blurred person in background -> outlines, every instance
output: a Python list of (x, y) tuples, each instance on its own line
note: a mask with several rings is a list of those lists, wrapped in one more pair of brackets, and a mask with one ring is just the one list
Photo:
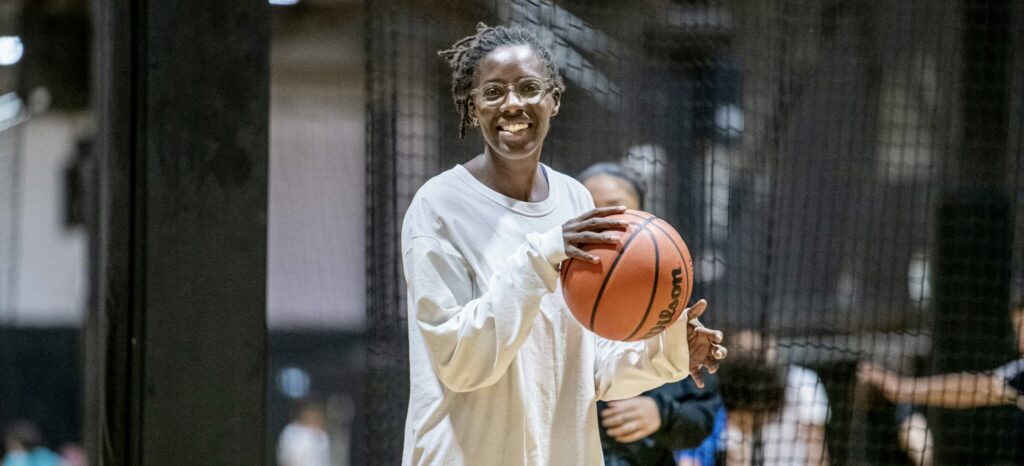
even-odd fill
[[(1017, 407), (1016, 417), (1018, 435), (1024, 435), (1024, 299), (1019, 299), (1011, 306), (1010, 315), (1016, 337), (1016, 342), (1019, 358), (992, 370), (976, 372), (950, 373), (919, 377), (904, 376), (870, 362), (862, 362), (858, 368), (858, 381), (877, 388), (889, 400), (894, 403), (950, 409), (962, 409), (1010, 405)], [(932, 444), (926, 418), (922, 414), (915, 412), (900, 424), (900, 443), (915, 462), (925, 466), (932, 464)], [(1024, 448), (1018, 448), (1017, 464), (1024, 464)], [(1017, 440), (1018, 445), (1024, 445), (1024, 437)]]
[(610, 162), (600, 162), (589, 167), (580, 173), (577, 178), (590, 192), (596, 207), (624, 206), (628, 209), (642, 210), (646, 193), (646, 187), (639, 174), (619, 164)]
[(59, 466), (88, 466), (88, 455), (86, 450), (82, 445), (75, 443), (67, 443), (61, 446), (60, 451), (61, 462)]
[(295, 411), (292, 421), (283, 429), (278, 439), (277, 454), (278, 466), (330, 466), (330, 448), (329, 439), (326, 429), (327, 417), (325, 404), (319, 400), (307, 398), (298, 402)]
[(41, 431), (34, 423), (26, 420), (14, 420), (4, 430), (4, 442), (6, 454), (3, 459), (2, 466), (59, 466), (61, 461), (57, 454), (43, 446)]
[(704, 444), (700, 448), (714, 448), (714, 463), (708, 464), (704, 453), (680, 458), (680, 464), (687, 464), (684, 459), (700, 459), (700, 463), (688, 463), (704, 466), (715, 464), (730, 466), (758, 466), (774, 464), (801, 465), (792, 458), (783, 462), (771, 444), (777, 441), (768, 425), (779, 419), (786, 403), (786, 372), (784, 367), (753, 352), (744, 351), (736, 355), (736, 363), (727, 370), (720, 370), (720, 376), (724, 416), (717, 418), (725, 424), (715, 429), (719, 436), (710, 438), (710, 444)]
[[(606, 466), (674, 466), (673, 451), (697, 446), (711, 433), (716, 409), (721, 405), (716, 376), (707, 374), (704, 388), (698, 388), (691, 378), (667, 384), (632, 398), (598, 403), (601, 425), (601, 437)], [(591, 192), (596, 208), (621, 205), (629, 209), (642, 210), (645, 188), (639, 175), (618, 164), (603, 161), (588, 168), (576, 178)]]
[(829, 402), (821, 380), (814, 371), (798, 365), (781, 363), (778, 359), (776, 339), (752, 330), (735, 331), (735, 363), (719, 374), (725, 413), (717, 418), (716, 431), (698, 450), (688, 456), (677, 454), (678, 464), (707, 466), (708, 449), (716, 450), (717, 463), (732, 466), (806, 465), (823, 466), (829, 464), (829, 460), (825, 437), (825, 426), (828, 419)]

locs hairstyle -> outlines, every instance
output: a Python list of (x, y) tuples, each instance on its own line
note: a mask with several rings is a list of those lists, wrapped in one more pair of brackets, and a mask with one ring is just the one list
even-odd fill
[(478, 62), (494, 50), (502, 47), (524, 45), (529, 46), (543, 63), (548, 74), (547, 78), (558, 92), (564, 93), (565, 87), (563, 80), (549, 50), (528, 30), (518, 27), (497, 26), (491, 27), (478, 22), (476, 34), (465, 37), (455, 42), (450, 49), (439, 51), (438, 55), (445, 59), (452, 70), (452, 91), (455, 107), (460, 116), (459, 137), (464, 138), (466, 125), (471, 122), (469, 107), (469, 99)]

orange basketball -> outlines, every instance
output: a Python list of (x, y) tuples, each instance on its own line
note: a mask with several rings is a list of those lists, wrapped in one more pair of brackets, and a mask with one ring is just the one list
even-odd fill
[(674, 323), (686, 307), (692, 291), (693, 281), (693, 269), (691, 257), (685, 244), (674, 228), (660, 218), (642, 211), (628, 210), (624, 213), (607, 217), (626, 220), (630, 224), (616, 244), (588, 244), (583, 249), (601, 259), (598, 264), (572, 259), (565, 261), (561, 269), (562, 288), (565, 300), (576, 319), (585, 327), (604, 338), (623, 341), (635, 341), (655, 336)]

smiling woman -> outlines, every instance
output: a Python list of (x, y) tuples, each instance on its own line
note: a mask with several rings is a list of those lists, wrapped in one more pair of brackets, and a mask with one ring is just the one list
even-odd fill
[[(713, 372), (722, 351), (720, 333), (695, 325), (677, 325), (652, 338), (633, 343), (606, 341), (587, 331), (570, 316), (558, 288), (558, 267), (568, 257), (596, 263), (597, 259), (580, 248), (587, 243), (615, 243), (626, 224), (608, 216), (624, 212), (622, 205), (595, 209), (591, 196), (579, 182), (540, 163), (541, 152), (553, 116), (557, 115), (565, 87), (548, 50), (525, 29), (478, 25), (478, 32), (440, 53), (453, 69), (452, 89), (462, 137), (467, 125), (478, 128), (486, 145), (478, 156), (427, 181), (412, 200), (403, 222), (402, 251), (407, 290), (411, 393), (405, 432), (403, 465), (490, 465), (603, 464), (594, 400), (626, 398), (670, 381), (683, 379), (706, 363)], [(702, 301), (686, 311), (686, 322), (701, 315), (707, 305)]]

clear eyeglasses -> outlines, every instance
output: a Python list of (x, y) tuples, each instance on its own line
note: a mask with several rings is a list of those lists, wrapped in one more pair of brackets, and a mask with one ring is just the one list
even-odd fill
[(510, 89), (514, 90), (518, 97), (524, 104), (533, 105), (538, 103), (543, 99), (545, 95), (552, 87), (547, 81), (537, 78), (524, 78), (511, 85), (507, 85), (499, 83), (487, 83), (471, 91), (471, 94), (479, 98), (482, 105), (490, 107), (495, 107), (501, 105), (507, 97)]

